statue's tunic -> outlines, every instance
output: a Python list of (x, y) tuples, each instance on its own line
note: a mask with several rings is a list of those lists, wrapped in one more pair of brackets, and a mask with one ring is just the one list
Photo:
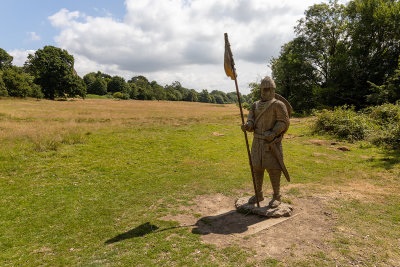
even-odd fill
[[(281, 169), (278, 161), (269, 149), (269, 142), (262, 138), (264, 137), (266, 131), (273, 131), (277, 136), (286, 132), (289, 126), (289, 117), (287, 109), (284, 103), (276, 99), (273, 99), (266, 102), (258, 101), (253, 104), (250, 109), (247, 122), (252, 126), (251, 132), (254, 132), (254, 137), (251, 150), (252, 163), (254, 167), (269, 169)], [(277, 145), (283, 156), (282, 145), (280, 141), (275, 144)]]

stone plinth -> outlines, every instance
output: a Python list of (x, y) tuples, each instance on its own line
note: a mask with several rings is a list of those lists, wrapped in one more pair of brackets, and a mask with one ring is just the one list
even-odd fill
[(258, 209), (257, 204), (250, 204), (248, 203), (249, 197), (243, 197), (236, 200), (235, 205), (236, 209), (241, 212), (250, 213), (251, 213), (262, 216), (269, 217), (277, 218), (282, 217), (287, 217), (291, 216), (293, 211), (293, 207), (290, 205), (286, 203), (282, 203), (276, 208), (272, 208), (268, 206), (268, 205), (271, 200), (267, 198), (260, 202), (260, 206)]

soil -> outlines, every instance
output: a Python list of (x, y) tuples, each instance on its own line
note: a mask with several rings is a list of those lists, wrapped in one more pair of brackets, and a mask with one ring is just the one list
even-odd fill
[(347, 146), (344, 146), (343, 143), (338, 142), (329, 140), (313, 139), (306, 142), (317, 146), (329, 146), (328, 149), (341, 151), (345, 152), (350, 151), (352, 150)]
[[(248, 215), (237, 212), (234, 207), (235, 198), (225, 196), (221, 194), (205, 195), (197, 197), (193, 202), (193, 206), (181, 208), (181, 214), (174, 216), (164, 216), (161, 220), (171, 220), (179, 222), (181, 226), (192, 226), (192, 232), (201, 235), (203, 242), (216, 245), (220, 247), (235, 246), (239, 246), (253, 252), (256, 259), (270, 258), (281, 259), (291, 257), (297, 257), (317, 248), (323, 248), (332, 235), (335, 223), (335, 217), (329, 209), (325, 208), (327, 200), (320, 197), (290, 198), (293, 202), (294, 211), (292, 216), (288, 218), (267, 218), (248, 214)], [(201, 218), (196, 218), (193, 214), (201, 214)]]

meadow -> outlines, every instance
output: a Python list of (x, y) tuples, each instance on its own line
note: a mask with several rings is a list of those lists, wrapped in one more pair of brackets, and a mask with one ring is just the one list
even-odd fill
[[(285, 200), (294, 205), (297, 216), (266, 230), (247, 235), (245, 230), (250, 226), (249, 220), (262, 220), (249, 215), (224, 215), (226, 211), (232, 210), (235, 198), (251, 194), (252, 186), (238, 108), (234, 104), (223, 105), (183, 102), (94, 99), (64, 101), (0, 99), (0, 266), (70, 265), (97, 266), (307, 266), (400, 266), (400, 152), (375, 147), (365, 142), (349, 143), (324, 136), (312, 135), (313, 118), (292, 118), (290, 128), (283, 143), (286, 164), (293, 180), (290, 184), (282, 180), (282, 189)], [(243, 229), (236, 231), (228, 225), (222, 226), (215, 215), (223, 215), (233, 225), (239, 221), (248, 223)], [(272, 191), (266, 179), (264, 192)]]

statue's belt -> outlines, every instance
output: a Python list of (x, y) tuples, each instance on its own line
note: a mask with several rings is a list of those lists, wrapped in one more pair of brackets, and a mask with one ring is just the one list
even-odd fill
[(279, 137), (274, 139), (273, 141), (269, 141), (268, 143), (267, 138), (267, 136), (260, 134), (254, 133), (254, 138), (255, 138), (267, 141), (267, 143), (265, 145), (265, 151), (271, 151), (271, 145), (275, 145), (274, 144), (279, 142), (280, 141), (282, 140)]
[(264, 135), (259, 134), (255, 133), (254, 132), (254, 137), (258, 139), (267, 140), (267, 137)]

